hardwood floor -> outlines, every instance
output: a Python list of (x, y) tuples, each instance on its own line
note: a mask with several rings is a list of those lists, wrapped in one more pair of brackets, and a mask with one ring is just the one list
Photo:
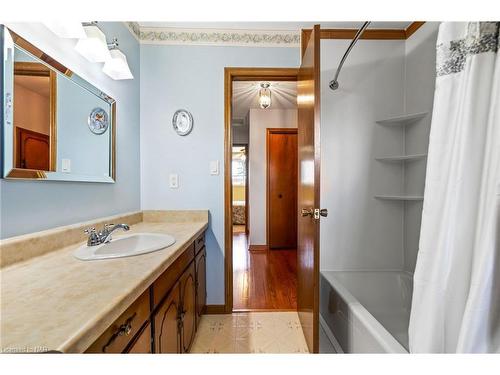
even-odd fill
[(297, 298), (296, 294), (297, 282), (296, 274), (297, 268), (296, 249), (291, 249), (260, 251), (248, 251), (247, 236), (243, 233), (233, 233), (233, 310), (297, 310)]
[(245, 233), (245, 225), (233, 225), (233, 234), (236, 233)]

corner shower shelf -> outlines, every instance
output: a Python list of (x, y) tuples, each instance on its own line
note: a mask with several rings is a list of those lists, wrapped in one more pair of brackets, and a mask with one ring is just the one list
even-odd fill
[(412, 123), (425, 117), (428, 113), (429, 112), (419, 112), (421, 113), (408, 114), (404, 115), (376, 121), (378, 124), (388, 126), (404, 126)]
[(419, 201), (423, 200), (423, 196), (407, 195), (377, 195), (376, 194), (375, 199), (386, 200), (406, 201)]
[(377, 157), (374, 159), (383, 162), (389, 162), (408, 161), (412, 161), (421, 159), (425, 158), (428, 154), (416, 154), (412, 155), (407, 155), (393, 156), (381, 157)]

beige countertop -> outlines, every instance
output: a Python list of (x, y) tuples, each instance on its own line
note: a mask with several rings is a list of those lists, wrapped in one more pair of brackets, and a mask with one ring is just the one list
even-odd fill
[(171, 215), (163, 211), (140, 212), (141, 220), (132, 226), (127, 234), (140, 232), (165, 233), (173, 235), (176, 240), (175, 244), (163, 250), (138, 256), (105, 260), (83, 261), (73, 258), (73, 253), (83, 242), (79, 242), (5, 267), (0, 270), (1, 291), (0, 312), (0, 352), (38, 352), (42, 351), (83, 352), (125, 311), (128, 306), (147, 289), (160, 274), (168, 268), (190, 243), (208, 227), (208, 211), (191, 211), (191, 214), (184, 215), (179, 211)]

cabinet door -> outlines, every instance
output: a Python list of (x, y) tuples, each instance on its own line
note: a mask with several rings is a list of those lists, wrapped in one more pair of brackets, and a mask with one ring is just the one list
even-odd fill
[(179, 319), (180, 313), (180, 287), (178, 281), (173, 287), (171, 291), (158, 310), (154, 317), (154, 321), (155, 325), (154, 329), (155, 341), (155, 353), (180, 353), (180, 323)]
[(181, 328), (181, 344), (182, 352), (188, 352), (193, 341), (196, 328), (196, 290), (195, 286), (196, 282), (195, 277), (195, 268), (193, 261), (180, 278), (181, 294), (181, 303), (182, 309), (180, 313), (182, 330)]
[(196, 270), (196, 322), (197, 327), (205, 308), (206, 304), (206, 250), (204, 246), (203, 248), (197, 255), (195, 260)]

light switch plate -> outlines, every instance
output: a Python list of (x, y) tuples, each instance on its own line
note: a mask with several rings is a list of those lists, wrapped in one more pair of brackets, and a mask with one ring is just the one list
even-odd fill
[(217, 160), (215, 161), (210, 161), (210, 174), (213, 175), (219, 175), (219, 161)]
[(178, 174), (170, 174), (169, 177), (169, 187), (172, 189), (177, 189), (179, 186), (179, 181)]
[(61, 164), (61, 172), (68, 173), (72, 172), (71, 171), (71, 159), (62, 159)]

